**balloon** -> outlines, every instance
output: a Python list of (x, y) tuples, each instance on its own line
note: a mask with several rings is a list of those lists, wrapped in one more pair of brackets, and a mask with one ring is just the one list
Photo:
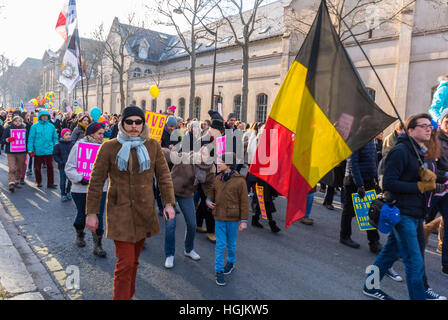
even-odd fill
[(101, 123), (105, 123), (103, 122), (107, 121), (105, 117), (101, 116), (97, 121), (97, 122)]
[(150, 93), (153, 98), (157, 98), (159, 95), (159, 88), (156, 86), (151, 86), (150, 91)]
[(90, 114), (93, 121), (96, 122), (99, 120), (102, 115), (102, 113), (100, 109), (98, 108), (94, 108), (92, 109)]

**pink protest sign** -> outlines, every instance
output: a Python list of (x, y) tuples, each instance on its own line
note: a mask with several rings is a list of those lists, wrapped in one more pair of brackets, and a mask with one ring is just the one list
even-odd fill
[(225, 153), (225, 149), (226, 137), (224, 136), (216, 139), (216, 143), (217, 155), (219, 156)]
[(77, 164), (77, 170), (86, 180), (90, 180), (90, 176), (93, 169), (94, 163), (100, 146), (99, 144), (83, 143), (78, 143)]
[(26, 152), (26, 129), (12, 129), (11, 132), (11, 137), (15, 138), (15, 139), (10, 145), (10, 151), (13, 152)]

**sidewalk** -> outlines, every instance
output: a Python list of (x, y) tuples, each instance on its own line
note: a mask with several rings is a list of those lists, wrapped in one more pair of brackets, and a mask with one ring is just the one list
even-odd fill
[(22, 258), (6, 230), (2, 221), (5, 221), (6, 213), (2, 204), (0, 203), (0, 274), (0, 300), (45, 300), (39, 291), (24, 263)]

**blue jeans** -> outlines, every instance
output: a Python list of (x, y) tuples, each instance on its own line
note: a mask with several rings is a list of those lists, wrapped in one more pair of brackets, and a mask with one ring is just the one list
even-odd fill
[(443, 218), (444, 224), (444, 232), (442, 248), (442, 266), (447, 267), (448, 267), (448, 195), (443, 196), (445, 197), (433, 197), (432, 199), (431, 206), (428, 211), (430, 211), (435, 207), (437, 206)]
[(306, 217), (309, 218), (313, 204), (314, 198), (314, 193), (309, 193), (307, 196), (306, 214)]
[(59, 170), (60, 178), (60, 184), (61, 196), (65, 196), (69, 194), (70, 192), (72, 183), (71, 182), (67, 177), (64, 170)]
[[(196, 231), (196, 214), (194, 202), (194, 197), (187, 198), (177, 197), (176, 195), (176, 200), (180, 207), (184, 217), (186, 223), (185, 250), (187, 253), (191, 252), (194, 248), (194, 242)], [(166, 257), (174, 256), (175, 252), (175, 242), (176, 220), (176, 216), (173, 220), (169, 221), (165, 221), (165, 253)]]
[[(87, 193), (72, 193), (72, 197), (75, 204), (77, 208), (77, 214), (75, 219), (74, 226), (77, 230), (85, 229), (86, 213), (86, 199)], [(104, 230), (103, 225), (103, 218), (105, 209), (107, 192), (103, 192), (100, 207), (100, 211), (98, 217), (99, 224), (98, 225), (97, 233), (101, 233)]]
[(418, 240), (417, 232), (419, 221), (418, 219), (402, 215), (401, 220), (395, 227), (389, 236), (386, 244), (373, 264), (380, 269), (380, 279), (382, 279), (386, 272), (401, 255), (406, 271), (406, 279), (410, 300), (425, 300), (425, 288), (423, 279), (424, 275), (424, 263)]
[(236, 258), (236, 240), (238, 232), (239, 221), (223, 221), (215, 220), (215, 234), (216, 238), (215, 257), (215, 272), (224, 272), (224, 258), (225, 250), (227, 247), (227, 262), (230, 263), (235, 264)]

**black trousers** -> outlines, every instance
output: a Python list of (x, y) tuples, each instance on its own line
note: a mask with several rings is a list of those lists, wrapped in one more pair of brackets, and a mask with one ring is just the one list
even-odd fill
[(215, 233), (215, 222), (214, 217), (210, 209), (207, 207), (206, 202), (206, 198), (207, 198), (200, 185), (198, 189), (200, 193), (200, 198), (198, 207), (196, 211), (196, 222), (198, 227), (202, 227), (204, 219), (206, 224), (207, 233)]
[[(355, 217), (355, 213), (353, 205), (352, 194), (357, 192), (357, 187), (354, 183), (352, 179), (346, 177), (344, 181), (345, 194), (344, 197), (345, 197), (344, 206), (341, 218), (341, 222), (340, 239), (349, 239), (352, 233), (351, 226), (352, 218)], [(368, 230), (366, 231), (369, 244), (377, 241), (380, 239), (377, 229), (373, 230)], [(370, 190), (375, 189), (375, 185), (374, 181), (365, 181), (364, 187), (366, 191)]]

